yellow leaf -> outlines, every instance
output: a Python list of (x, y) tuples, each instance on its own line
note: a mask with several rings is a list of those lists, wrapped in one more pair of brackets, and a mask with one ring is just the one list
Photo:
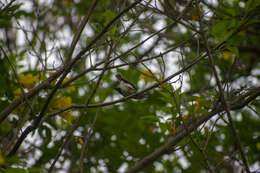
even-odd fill
[(30, 89), (34, 87), (37, 82), (39, 82), (39, 80), (37, 76), (33, 76), (32, 74), (23, 75), (25, 74), (19, 74), (19, 79), (21, 83), (22, 83), (25, 88)]
[(183, 121), (187, 120), (188, 118), (188, 114), (184, 114), (182, 117)]
[(192, 14), (192, 20), (194, 21), (198, 21), (199, 17), (199, 12), (200, 14), (201, 15), (203, 15), (204, 11), (203, 13), (203, 9), (200, 8), (199, 11), (197, 10), (196, 8)]
[(198, 17), (197, 13), (194, 12), (192, 16), (192, 20), (197, 21), (198, 21)]
[(142, 73), (140, 77), (142, 79), (146, 82), (152, 82), (161, 81), (162, 79), (162, 74), (160, 73), (152, 73), (148, 70), (144, 69), (141, 70)]
[(2, 154), (0, 154), (0, 165), (4, 165), (5, 164), (5, 160)]
[(74, 86), (70, 86), (66, 87), (67, 90), (74, 91), (76, 90)]
[(76, 140), (78, 140), (76, 141), (82, 145), (84, 144), (84, 142), (83, 137), (78, 136)]
[(72, 125), (72, 117), (71, 112), (72, 111), (68, 110), (67, 111), (60, 113), (60, 115), (65, 121), (66, 119), (66, 125), (68, 126)]
[(67, 82), (68, 80), (69, 82), (69, 78), (67, 77), (66, 76), (62, 83), (63, 84)]
[(223, 51), (222, 54), (222, 58), (226, 60), (228, 60), (228, 59), (232, 58), (233, 54), (232, 52), (228, 51)]
[(45, 75), (44, 76), (44, 72), (41, 72), (36, 75), (36, 76), (38, 79), (38, 81), (42, 80)]
[(256, 143), (256, 147), (260, 152), (260, 142), (258, 142)]
[(204, 103), (204, 99), (200, 98), (199, 97), (196, 101), (198, 105), (202, 105)]
[(52, 107), (55, 109), (62, 109), (71, 105), (72, 101), (71, 97), (62, 96), (60, 93), (54, 101), (53, 100)]
[(151, 125), (149, 125), (147, 129), (149, 131), (147, 132), (153, 133), (154, 127)]
[[(71, 85), (74, 85), (74, 82), (71, 82), (70, 85), (69, 85), (66, 87), (64, 88), (67, 90), (74, 91), (75, 89), (75, 87)], [(63, 80), (62, 84), (64, 84), (68, 81), (71, 80), (67, 77)]]
[(17, 88), (17, 89), (13, 91), (13, 94), (18, 97), (21, 95), (21, 88)]
[(175, 126), (172, 126), (170, 130), (173, 137), (175, 134), (176, 130)]
[(200, 98), (199, 98), (196, 100), (197, 104), (195, 109), (195, 113), (199, 113), (204, 102), (204, 100)]

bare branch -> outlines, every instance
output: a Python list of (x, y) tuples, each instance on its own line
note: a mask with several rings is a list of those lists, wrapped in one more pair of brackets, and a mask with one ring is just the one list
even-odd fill
[[(179, 143), (181, 140), (187, 136), (198, 127), (202, 124), (207, 121), (212, 117), (217, 114), (224, 111), (223, 105), (219, 104), (214, 107), (209, 113), (200, 116), (195, 119), (190, 119), (192, 120), (187, 121), (185, 125), (184, 124), (178, 127), (174, 136), (169, 137), (168, 141), (162, 146), (160, 147), (152, 153), (136, 163), (132, 168), (128, 169), (125, 173), (135, 173), (143, 169), (154, 161), (158, 159), (160, 157), (165, 154), (172, 153), (175, 145)], [(259, 86), (254, 88), (249, 89), (246, 93), (238, 97), (239, 102), (236, 101), (236, 100), (229, 104), (230, 106), (230, 110), (236, 110), (241, 108), (245, 106), (251, 101), (253, 100), (260, 95), (260, 88)], [(184, 126), (188, 127), (187, 128), (186, 131)]]
[[(203, 33), (203, 24), (201, 20), (201, 16), (199, 11), (198, 13), (201, 33), (205, 46), (213, 72), (217, 83), (218, 89), (220, 93), (221, 101), (227, 114), (230, 126), (237, 142), (238, 143), (238, 147), (241, 154), (242, 159), (247, 173), (251, 173), (250, 172), (247, 160), (241, 143), (240, 138), (236, 129), (235, 125), (233, 124), (231, 115), (230, 111), (230, 107), (227, 103), (224, 93), (224, 88), (223, 90), (222, 85), (217, 73), (215, 65), (213, 56), (211, 52), (211, 50), (208, 45), (207, 37), (205, 33), (204, 31)], [(247, 22), (244, 22), (239, 28), (239, 29), (243, 27)], [(197, 10), (199, 10), (198, 3), (197, 4)]]

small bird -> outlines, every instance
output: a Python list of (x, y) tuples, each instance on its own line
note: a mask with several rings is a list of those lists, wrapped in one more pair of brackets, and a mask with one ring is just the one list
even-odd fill
[[(124, 96), (128, 96), (136, 93), (137, 91), (137, 87), (129, 81), (124, 78), (123, 78), (121, 74), (117, 73), (116, 76), (116, 77), (118, 81), (114, 82), (113, 87), (116, 90), (122, 95)], [(143, 99), (145, 97), (144, 94), (140, 94), (133, 97), (135, 99)]]

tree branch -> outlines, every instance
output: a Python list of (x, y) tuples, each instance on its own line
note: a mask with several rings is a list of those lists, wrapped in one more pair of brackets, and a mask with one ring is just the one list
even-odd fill
[[(208, 113), (204, 115), (202, 115), (194, 119), (188, 120), (184, 126), (184, 124), (178, 127), (174, 136), (169, 137), (168, 141), (162, 146), (160, 147), (152, 153), (136, 163), (132, 168), (128, 169), (125, 173), (135, 173), (143, 169), (147, 166), (149, 165), (160, 157), (165, 154), (172, 153), (174, 150), (174, 146), (196, 129), (202, 124), (217, 114), (223, 112), (224, 110), (223, 106), (220, 104), (213, 109)], [(257, 97), (260, 96), (260, 86), (256, 87), (253, 87), (247, 90), (247, 92), (240, 96), (239, 96), (234, 100), (230, 104), (230, 110), (236, 110), (242, 108)], [(185, 131), (185, 126), (187, 127)], [(239, 102), (236, 101), (239, 100)]]
[[(224, 89), (223, 88), (220, 80), (217, 73), (215, 65), (213, 56), (209, 47), (206, 34), (207, 33), (203, 32), (203, 24), (201, 18), (201, 16), (199, 10), (198, 1), (197, 3), (197, 7), (200, 27), (201, 33), (209, 59), (211, 67), (213, 71), (214, 76), (217, 83), (218, 89), (220, 93), (221, 101), (227, 114), (230, 126), (235, 137), (235, 139), (238, 145), (239, 150), (241, 154), (242, 160), (243, 162), (247, 173), (251, 173), (250, 172), (247, 160), (243, 148), (242, 150), (242, 145), (238, 133), (234, 124), (233, 124), (231, 115), (230, 111), (230, 107), (227, 103), (224, 93)], [(246, 22), (245, 22), (238, 28), (242, 28)]]

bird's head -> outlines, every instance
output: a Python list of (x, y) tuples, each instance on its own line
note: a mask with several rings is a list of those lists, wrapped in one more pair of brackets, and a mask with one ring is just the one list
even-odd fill
[(116, 77), (119, 81), (122, 80), (122, 75), (119, 73), (118, 73), (115, 75)]

